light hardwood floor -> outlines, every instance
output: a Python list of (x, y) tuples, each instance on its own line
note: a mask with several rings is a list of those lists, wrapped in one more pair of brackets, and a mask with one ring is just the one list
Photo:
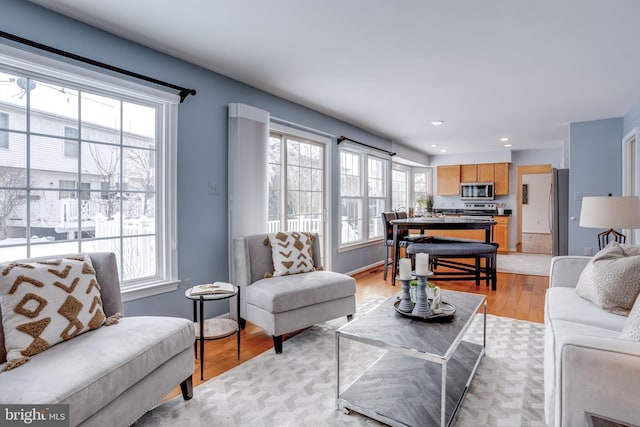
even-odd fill
[[(478, 289), (472, 281), (450, 282), (438, 282), (440, 288), (483, 294), (487, 295), (487, 312), (495, 315), (542, 323), (543, 317), (544, 296), (549, 282), (548, 277), (498, 273), (497, 291), (493, 291), (482, 283)], [(236, 339), (235, 335), (224, 339), (205, 342), (204, 381), (200, 380), (199, 360), (195, 361), (193, 377), (194, 387), (266, 351), (273, 351), (272, 337), (248, 322), (246, 327), (241, 333), (241, 349), (240, 360), (237, 359)], [(385, 282), (382, 277), (382, 267), (360, 273), (355, 276), (357, 287), (356, 299), (358, 303), (372, 296), (380, 296), (391, 297), (400, 292), (400, 283), (393, 287), (389, 278)], [(178, 386), (166, 399), (180, 395), (180, 390)], [(285, 336), (284, 351), (287, 347), (286, 339), (295, 334)]]

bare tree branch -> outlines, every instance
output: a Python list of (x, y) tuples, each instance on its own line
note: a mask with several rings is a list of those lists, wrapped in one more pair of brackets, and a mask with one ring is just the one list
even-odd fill
[(7, 221), (15, 209), (22, 204), (26, 202), (26, 192), (23, 190), (13, 189), (13, 187), (24, 187), (26, 184), (26, 173), (25, 169), (0, 166), (0, 186), (6, 189), (0, 189), (0, 240), (7, 239)]

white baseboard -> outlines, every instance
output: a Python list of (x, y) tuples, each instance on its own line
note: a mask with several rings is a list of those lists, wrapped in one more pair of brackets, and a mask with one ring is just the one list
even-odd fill
[(374, 263), (346, 273), (345, 274), (352, 276), (359, 273), (366, 271), (375, 267), (382, 266), (384, 266), (384, 261), (380, 261), (375, 263)]

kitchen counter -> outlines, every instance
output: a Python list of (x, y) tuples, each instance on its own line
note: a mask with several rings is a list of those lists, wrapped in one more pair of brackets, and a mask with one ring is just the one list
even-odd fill
[(509, 216), (512, 214), (504, 214), (498, 215), (496, 210), (458, 209), (434, 209), (434, 215), (454, 215), (477, 216), (485, 216), (489, 215), (496, 216)]

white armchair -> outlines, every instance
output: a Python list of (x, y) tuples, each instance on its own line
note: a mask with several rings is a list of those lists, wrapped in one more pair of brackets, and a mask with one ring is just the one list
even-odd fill
[(569, 427), (585, 425), (585, 411), (640, 426), (640, 410), (637, 402), (640, 397), (640, 343), (619, 338), (627, 317), (605, 312), (589, 301), (577, 295), (575, 290), (580, 274), (589, 261), (590, 257), (565, 256), (553, 258), (550, 271), (550, 287), (547, 292), (545, 304), (544, 392), (545, 396), (545, 421), (549, 427)]
[[(354, 278), (344, 274), (327, 271), (316, 271), (277, 277), (265, 278), (265, 273), (272, 273), (274, 269), (272, 258), (271, 247), (264, 244), (266, 234), (233, 238), (233, 283), (240, 287), (240, 313), (241, 325), (245, 319), (273, 335), (275, 353), (282, 353), (282, 335), (326, 321), (345, 316), (350, 319), (355, 312), (355, 297), (356, 287)], [(319, 239), (315, 238), (312, 244), (314, 265), (318, 266), (322, 265), (320, 256)]]

